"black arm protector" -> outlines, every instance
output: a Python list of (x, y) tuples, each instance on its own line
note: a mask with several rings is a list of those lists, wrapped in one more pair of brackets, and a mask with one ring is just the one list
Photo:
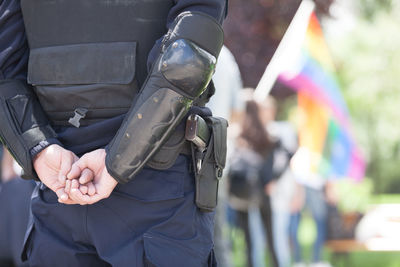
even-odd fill
[(147, 162), (158, 150), (168, 138), (175, 128), (187, 113), (194, 100), (202, 94), (207, 87), (215, 70), (216, 59), (223, 44), (223, 32), (221, 26), (211, 17), (201, 13), (183, 12), (177, 19), (169, 32), (164, 39), (162, 52), (156, 61), (134, 104), (129, 111), (121, 127), (107, 149), (106, 165), (108, 171), (118, 182), (123, 183), (130, 181), (144, 166)]
[(48, 123), (48, 121), (38, 101), (30, 88), (25, 82), (18, 80), (0, 80), (0, 134), (1, 140), (16, 160), (23, 170), (22, 178), (27, 179), (38, 179), (33, 167), (30, 151), (33, 147), (42, 141), (57, 137), (55, 133)]

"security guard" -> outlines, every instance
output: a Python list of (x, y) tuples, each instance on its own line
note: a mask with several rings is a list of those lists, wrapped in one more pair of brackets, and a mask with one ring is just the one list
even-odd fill
[[(0, 5), (0, 134), (3, 142), (24, 170), (23, 178), (40, 180), (32, 196), (31, 219), (22, 256), (33, 266), (214, 266), (212, 237), (213, 213), (201, 211), (195, 204), (195, 185), (190, 154), (183, 132), (185, 117), (192, 112), (208, 117), (209, 111), (202, 106), (212, 92), (211, 78), (223, 40), (221, 24), (226, 12), (226, 0), (1, 0)], [(214, 157), (218, 168), (224, 167)]]

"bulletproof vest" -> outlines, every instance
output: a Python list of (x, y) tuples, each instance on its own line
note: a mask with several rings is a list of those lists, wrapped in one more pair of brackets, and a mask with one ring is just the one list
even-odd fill
[(168, 12), (173, 5), (173, 0), (21, 0), (21, 5), (30, 51), (28, 67), (28, 83), (32, 84), (42, 106), (54, 125), (68, 125), (68, 119), (73, 117), (77, 110), (82, 112), (83, 119), (81, 125), (89, 124), (126, 113), (147, 75), (146, 63), (148, 54), (155, 42), (167, 32), (166, 24)]

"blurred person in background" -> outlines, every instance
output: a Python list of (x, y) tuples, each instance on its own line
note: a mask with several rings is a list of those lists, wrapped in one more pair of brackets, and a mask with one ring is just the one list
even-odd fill
[[(214, 116), (222, 117), (228, 119), (230, 126), (228, 130), (236, 128), (233, 125), (238, 122), (239, 114), (242, 112), (244, 103), (239, 96), (242, 86), (241, 75), (238, 66), (234, 57), (227, 47), (223, 46), (218, 59), (215, 73), (212, 80), (216, 89), (215, 93), (207, 105), (211, 110)], [(224, 267), (228, 267), (232, 266), (231, 257), (232, 259), (228, 233), (228, 225), (226, 216), (227, 212), (227, 193), (226, 172), (224, 172), (224, 176), (220, 181), (219, 185), (218, 204), (216, 209), (214, 233), (215, 255), (219, 266)], [(228, 134), (228, 152), (228, 159), (232, 151), (232, 138), (229, 138), (232, 134)], [(226, 164), (226, 169), (229, 169), (229, 159)]]
[(295, 200), (296, 188), (297, 188), (294, 176), (290, 168), (290, 160), (297, 149), (297, 135), (294, 125), (287, 121), (276, 121), (276, 100), (270, 95), (266, 100), (261, 103), (263, 124), (267, 126), (267, 130), (270, 136), (274, 139), (277, 144), (274, 150), (273, 174), (276, 178), (265, 186), (265, 193), (269, 195), (271, 200), (272, 215), (273, 235), (274, 244), (276, 251), (278, 261), (280, 267), (286, 267), (290, 266), (291, 260), (289, 238), (289, 228), (291, 208)]
[(27, 262), (23, 263), (20, 258), (25, 232), (28, 224), (30, 200), (32, 192), (35, 186), (35, 182), (21, 179), (17, 173), (14, 160), (11, 155), (6, 149), (2, 149), (1, 171), (0, 198), (0, 266), (3, 267), (14, 266), (19, 267), (28, 266)]
[(244, 232), (247, 249), (247, 266), (251, 267), (255, 265), (252, 258), (252, 243), (249, 226), (249, 210), (254, 207), (259, 208), (268, 243), (269, 255), (273, 266), (278, 266), (276, 255), (273, 243), (271, 209), (269, 197), (264, 190), (265, 186), (270, 182), (273, 177), (272, 171), (273, 161), (273, 150), (275, 145), (269, 136), (262, 122), (259, 105), (253, 100), (246, 101), (245, 113), (242, 120), (242, 127), (241, 132), (236, 142), (235, 152), (228, 172), (229, 180), (230, 205), (236, 212), (236, 223)]
[(297, 212), (292, 213), (290, 225), (290, 237), (292, 241), (295, 266), (301, 267), (305, 265), (302, 258), (301, 247), (298, 240), (298, 231), (302, 214), (306, 208), (310, 212), (316, 228), (316, 238), (313, 245), (313, 250), (311, 264), (312, 267), (330, 267), (331, 265), (327, 262), (322, 262), (322, 255), (324, 244), (326, 239), (327, 217), (327, 206), (325, 190), (327, 179), (319, 174), (304, 171), (304, 166), (309, 166), (308, 162), (312, 161), (312, 156), (308, 150), (304, 148), (300, 148), (292, 158), (291, 165), (297, 180), (304, 187), (304, 194), (298, 194), (298, 204), (303, 203), (303, 208), (298, 208)]
[(293, 267), (304, 267), (307, 265), (303, 261), (301, 253), (302, 253), (301, 248), (298, 237), (298, 232), (301, 215), (301, 212), (304, 206), (305, 196), (304, 188), (301, 184), (297, 184), (297, 192), (294, 196), (292, 204), (290, 208), (289, 229), (289, 241), (291, 245), (291, 251), (293, 262)]

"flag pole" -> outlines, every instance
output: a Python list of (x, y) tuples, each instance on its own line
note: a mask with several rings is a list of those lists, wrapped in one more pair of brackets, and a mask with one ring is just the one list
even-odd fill
[(254, 92), (254, 99), (259, 102), (261, 102), (265, 100), (270, 92), (276, 80), (286, 64), (290, 64), (290, 62), (294, 57), (294, 53), (296, 53), (296, 48), (300, 49), (305, 36), (310, 16), (314, 9), (315, 5), (313, 1), (309, 0), (303, 0), (295, 14), (275, 52), (266, 68), (264, 73), (259, 82)]

